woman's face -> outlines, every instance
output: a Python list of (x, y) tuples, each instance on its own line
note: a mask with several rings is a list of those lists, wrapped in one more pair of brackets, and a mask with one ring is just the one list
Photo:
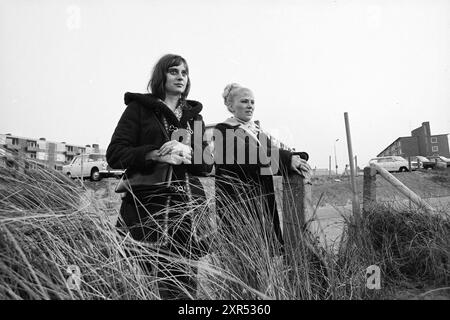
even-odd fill
[(247, 122), (251, 120), (252, 118), (255, 106), (255, 102), (253, 94), (250, 90), (243, 88), (238, 89), (234, 95), (232, 103), (229, 108), (235, 117)]
[(173, 95), (179, 95), (185, 92), (188, 80), (188, 74), (186, 68), (184, 64), (179, 64), (181, 65), (175, 66), (169, 67), (169, 68), (166, 74), (166, 79), (165, 88), (166, 94)]

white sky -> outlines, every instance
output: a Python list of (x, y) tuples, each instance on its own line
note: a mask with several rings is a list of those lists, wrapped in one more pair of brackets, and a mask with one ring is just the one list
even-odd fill
[(224, 86), (231, 82), (237, 82), (252, 89), (256, 99), (255, 119), (259, 119), (264, 128), (298, 150), (308, 151), (312, 167), (328, 168), (328, 156), (332, 154), (334, 163), (334, 145), (336, 138), (337, 160), (341, 170), (348, 161), (344, 121), (344, 112), (349, 112), (352, 134), (353, 150), (361, 166), (400, 136), (406, 136), (424, 121), (430, 121), (432, 134), (450, 133), (450, 1), (433, 0), (383, 1), (274, 1), (214, 1), (200, 0), (178, 1), (128, 1), (0, 0), (0, 132), (78, 144), (98, 143), (105, 150), (124, 108), (123, 95), (126, 91), (144, 92), (153, 64), (165, 53), (176, 53), (185, 57), (189, 63), (192, 86), (189, 98), (201, 101), (204, 106), (203, 115), (206, 123), (220, 122), (229, 116), (221, 96)]

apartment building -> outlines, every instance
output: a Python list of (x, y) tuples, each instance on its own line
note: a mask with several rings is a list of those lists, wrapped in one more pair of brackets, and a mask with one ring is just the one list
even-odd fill
[[(63, 142), (58, 142), (48, 141), (44, 138), (34, 139), (36, 138), (23, 137), (10, 134), (0, 134), (0, 148), (1, 148), (18, 159), (32, 159), (34, 164), (27, 163), (27, 166), (40, 165), (54, 169), (61, 170), (63, 165), (68, 163), (77, 155), (84, 153), (96, 153), (100, 152), (98, 144), (88, 145), (83, 146), (70, 144)], [(4, 160), (3, 163), (7, 163)]]
[(429, 122), (423, 122), (421, 126), (411, 131), (411, 136), (399, 137), (376, 156), (378, 157), (385, 156), (391, 156), (395, 155), (404, 157), (423, 156), (427, 157), (430, 156), (441, 156), (450, 157), (448, 133), (432, 135)]

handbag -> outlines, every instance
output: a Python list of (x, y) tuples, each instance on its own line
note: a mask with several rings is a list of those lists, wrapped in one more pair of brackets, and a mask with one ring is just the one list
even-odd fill
[[(116, 187), (114, 192), (119, 193), (144, 190), (149, 191), (169, 187), (171, 183), (173, 169), (171, 164), (156, 161), (152, 167), (152, 171), (148, 173), (134, 172), (128, 175), (126, 170)], [(162, 114), (164, 125), (164, 127), (158, 119), (157, 120), (167, 141), (171, 141), (168, 134), (168, 123)]]
[(145, 173), (135, 172), (130, 175), (125, 171), (117, 186), (116, 187), (115, 192), (118, 193), (129, 192), (143, 190), (154, 190), (169, 187), (171, 183), (172, 173), (172, 165), (165, 163), (160, 163), (158, 162), (154, 164), (153, 169), (151, 173)]

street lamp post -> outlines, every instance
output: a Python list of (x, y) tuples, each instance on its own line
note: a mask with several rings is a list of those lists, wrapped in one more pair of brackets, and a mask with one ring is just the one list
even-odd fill
[(336, 142), (340, 141), (338, 140), (340, 139), (336, 139), (334, 145), (334, 151), (335, 161), (335, 165), (336, 175), (338, 175), (338, 167), (336, 153)]

